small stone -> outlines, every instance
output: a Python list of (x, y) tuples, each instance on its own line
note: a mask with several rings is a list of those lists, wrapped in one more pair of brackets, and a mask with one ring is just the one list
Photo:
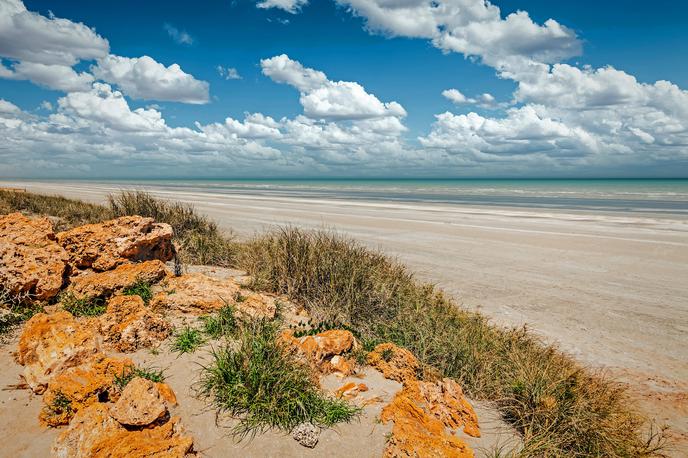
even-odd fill
[(125, 388), (120, 398), (115, 404), (110, 407), (110, 415), (123, 425), (134, 426), (145, 426), (150, 424), (163, 417), (167, 412), (166, 404), (155, 383), (149, 380), (138, 377), (130, 381)]
[(304, 422), (295, 427), (292, 433), (292, 437), (303, 446), (310, 448), (314, 448), (318, 442), (320, 433), (320, 429), (309, 422)]

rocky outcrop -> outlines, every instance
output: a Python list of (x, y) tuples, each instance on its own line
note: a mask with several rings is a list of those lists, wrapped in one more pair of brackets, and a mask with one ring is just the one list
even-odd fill
[(26, 382), (34, 392), (41, 393), (46, 389), (49, 380), (69, 368), (83, 364), (99, 351), (99, 341), (93, 329), (78, 322), (69, 312), (59, 311), (51, 314), (40, 313), (33, 316), (24, 326), (19, 342), (17, 357), (18, 362), (25, 367), (23, 376)]
[(160, 260), (165, 261), (172, 259), (174, 252), (172, 244), (173, 229), (170, 225), (162, 223), (155, 223), (153, 219), (139, 216), (126, 216), (102, 223), (85, 225), (57, 234), (58, 241), (67, 252), (69, 256), (69, 263), (73, 270), (90, 268), (96, 271), (105, 271), (110, 270), (128, 261)]
[(165, 264), (158, 260), (146, 261), (147, 262), (123, 264), (108, 272), (87, 273), (74, 278), (67, 290), (77, 298), (88, 298), (109, 296), (116, 292), (140, 282), (155, 283), (162, 279), (166, 275)]
[(115, 296), (108, 301), (106, 313), (100, 317), (100, 331), (107, 343), (119, 352), (131, 352), (141, 348), (146, 348), (157, 344), (169, 336), (172, 326), (160, 316), (146, 307), (143, 300), (137, 295), (130, 296)]
[(105, 438), (114, 436), (120, 432), (124, 432), (125, 428), (109, 415), (107, 404), (96, 403), (78, 412), (71, 421), (68, 428), (57, 437), (51, 449), (51, 456), (57, 458), (91, 458), (96, 445), (100, 443)]
[(397, 381), (403, 384), (408, 380), (415, 380), (420, 369), (420, 364), (414, 355), (408, 350), (401, 348), (391, 343), (383, 343), (376, 346), (373, 351), (368, 354), (367, 361), (370, 365), (382, 372), (385, 378)]
[(128, 359), (107, 357), (103, 355), (96, 355), (87, 363), (82, 366), (68, 369), (55, 377), (48, 383), (48, 387), (43, 397), (44, 406), (39, 416), (41, 423), (47, 426), (57, 426), (69, 423), (74, 414), (95, 403), (114, 399), (117, 393), (113, 386), (115, 376), (121, 376), (133, 367), (133, 362)]
[(339, 372), (346, 376), (353, 372), (353, 365), (345, 358), (340, 355), (355, 349), (357, 345), (356, 339), (350, 331), (346, 330), (329, 330), (317, 334), (300, 337), (295, 337), (293, 330), (286, 330), (281, 333), (279, 338), (282, 343), (304, 359), (317, 371), (323, 374), (331, 372)]
[(127, 426), (143, 426), (148, 425), (164, 417), (168, 412), (166, 404), (155, 383), (151, 381), (138, 377), (136, 377), (128, 383), (124, 389), (120, 398), (110, 408), (110, 415), (121, 424)]
[(0, 285), (12, 295), (29, 294), (32, 299), (45, 300), (52, 298), (59, 292), (63, 284), (68, 255), (62, 247), (57, 243), (52, 224), (47, 218), (29, 219), (18, 212), (0, 217)]
[(235, 317), (243, 319), (273, 319), (277, 310), (274, 300), (270, 297), (259, 293), (249, 292), (241, 289), (241, 285), (235, 279), (216, 279), (200, 273), (193, 273), (175, 277), (168, 277), (162, 285), (162, 290), (156, 294), (151, 302), (151, 307), (167, 310), (172, 310), (179, 313), (206, 314), (218, 310), (228, 303), (235, 307)]

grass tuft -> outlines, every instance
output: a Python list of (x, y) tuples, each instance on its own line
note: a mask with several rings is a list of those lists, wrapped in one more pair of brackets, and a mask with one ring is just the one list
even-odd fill
[(202, 337), (200, 330), (187, 326), (176, 333), (174, 336), (172, 344), (172, 350), (182, 354), (187, 353), (192, 353), (204, 343), (203, 335)]
[(121, 392), (132, 379), (139, 377), (158, 383), (165, 381), (164, 371), (152, 368), (144, 367), (129, 367), (120, 374), (114, 376), (113, 385)]
[(151, 285), (150, 283), (143, 281), (138, 281), (130, 286), (124, 289), (122, 292), (123, 295), (131, 296), (132, 295), (138, 295), (144, 302), (147, 306), (153, 296)]
[(290, 431), (299, 424), (308, 421), (318, 425), (328, 427), (341, 422), (348, 422), (358, 414), (359, 409), (342, 400), (330, 398), (324, 395), (314, 381), (309, 367), (284, 350), (278, 342), (276, 324), (263, 321), (256, 321), (246, 325), (240, 334), (238, 348), (226, 346), (214, 351), (212, 364), (203, 368), (201, 379), (201, 393), (220, 410), (240, 419), (239, 423), (232, 430), (233, 434), (243, 437), (274, 428)]
[(78, 298), (73, 293), (67, 292), (60, 294), (59, 301), (62, 308), (77, 317), (84, 316), (88, 316), (90, 317), (102, 315), (106, 310), (106, 305), (104, 300), (98, 297), (86, 298), (88, 297)]
[(230, 303), (226, 303), (217, 313), (202, 317), (201, 318), (204, 333), (210, 337), (216, 339), (224, 335), (234, 335), (237, 329), (237, 321), (234, 315), (234, 308)]
[(17, 295), (12, 294), (8, 291), (0, 287), (0, 340), (17, 326), (29, 319), (35, 314), (44, 311), (43, 304), (39, 302), (33, 302), (30, 294), (24, 293)]

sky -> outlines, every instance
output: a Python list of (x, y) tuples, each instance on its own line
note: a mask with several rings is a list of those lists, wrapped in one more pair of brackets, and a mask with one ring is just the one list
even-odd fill
[(363, 178), (536, 177), (687, 177), (688, 165), (688, 3), (675, 1), (631, 2), (621, 0), (565, 2), (538, 0), (217, 0), (192, 3), (172, 1), (121, 1), (106, 6), (97, 2), (0, 0), (0, 177), (57, 178), (164, 178), (359, 177)]

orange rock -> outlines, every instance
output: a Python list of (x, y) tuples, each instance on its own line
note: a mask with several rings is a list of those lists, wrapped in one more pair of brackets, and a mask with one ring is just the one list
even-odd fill
[(472, 407), (464, 396), (461, 388), (457, 382), (448, 378), (435, 382), (425, 382), (409, 383), (407, 390), (414, 390), (413, 398), (424, 403), (426, 411), (441, 421), (447, 427), (453, 430), (463, 427), (465, 433), (474, 437), (480, 437), (477, 415)]
[(17, 359), (20, 364), (25, 366), (24, 373), (24, 379), (34, 392), (39, 393), (43, 392), (51, 378), (59, 374), (66, 369), (82, 364), (99, 351), (99, 342), (92, 329), (82, 325), (69, 313), (64, 310), (50, 314), (39, 313), (35, 315), (25, 324), (19, 340)]
[(287, 348), (290, 348), (307, 361), (317, 373), (328, 373), (334, 370), (346, 375), (353, 373), (353, 365), (340, 355), (355, 348), (357, 344), (353, 335), (350, 331), (344, 330), (329, 330), (313, 335), (296, 338), (292, 330), (285, 330), (280, 334), (279, 339)]
[(169, 406), (177, 406), (177, 400), (176, 395), (172, 389), (167, 383), (157, 382), (155, 385), (163, 399), (166, 401)]
[(136, 377), (127, 384), (117, 402), (110, 406), (110, 415), (121, 424), (128, 426), (146, 426), (164, 417), (168, 412), (163, 398), (154, 382), (138, 377)]
[(339, 355), (334, 355), (329, 362), (331, 370), (332, 371), (342, 375), (343, 376), (352, 375), (355, 371), (355, 366), (350, 360)]
[(109, 300), (105, 314), (100, 317), (100, 330), (106, 342), (112, 345), (118, 352), (131, 352), (141, 348), (149, 347), (167, 338), (171, 331), (172, 327), (169, 323), (146, 307), (142, 299), (136, 295), (130, 296), (115, 296)]
[(403, 383), (408, 380), (415, 380), (420, 367), (417, 358), (409, 351), (399, 347), (392, 343), (383, 343), (376, 346), (374, 350), (368, 354), (367, 360), (370, 365), (381, 371), (386, 378)]
[(362, 383), (358, 384), (350, 382), (345, 384), (335, 391), (335, 395), (337, 398), (352, 399), (356, 397), (359, 393), (368, 391), (368, 386)]
[(68, 290), (78, 298), (84, 298), (108, 296), (140, 281), (154, 283), (162, 279), (165, 275), (165, 265), (159, 260), (137, 263), (123, 264), (112, 270), (106, 272), (92, 273), (84, 274), (73, 278)]
[(30, 294), (32, 299), (45, 300), (52, 298), (59, 292), (62, 286), (68, 257), (64, 249), (57, 243), (52, 224), (47, 218), (30, 219), (19, 213), (0, 216), (0, 283), (10, 294), (17, 295), (24, 293)]
[(134, 457), (157, 458), (184, 458), (193, 448), (193, 439), (182, 435), (183, 433), (178, 417), (174, 417), (162, 426), (135, 431), (119, 431), (111, 435), (106, 435), (90, 449), (90, 458), (129, 458)]
[(171, 241), (174, 232), (169, 224), (155, 223), (153, 219), (139, 216), (126, 216), (102, 223), (85, 225), (57, 234), (59, 242), (69, 254), (69, 263), (74, 270), (78, 269), (91, 268), (97, 271), (107, 271), (130, 260), (135, 261), (156, 260), (167, 261), (172, 259), (174, 252)]
[(276, 312), (276, 306), (273, 298), (263, 294), (241, 290), (240, 284), (232, 278), (222, 280), (210, 277), (200, 273), (194, 273), (175, 277), (170, 277), (163, 283), (163, 291), (156, 294), (151, 303), (152, 307), (184, 313), (205, 314), (218, 310), (227, 304), (232, 304), (235, 309), (235, 317), (245, 319), (273, 319)]
[(394, 422), (392, 433), (384, 452), (384, 457), (435, 457), (472, 458), (474, 455), (471, 449), (459, 438), (446, 432), (444, 424), (439, 420), (428, 414), (413, 398), (408, 396), (408, 392), (403, 389), (394, 397), (391, 403), (383, 408), (380, 419), (385, 423), (390, 421)]
[(92, 458), (94, 446), (105, 438), (114, 436), (121, 432), (126, 432), (125, 428), (110, 416), (107, 404), (95, 403), (77, 413), (71, 421), (68, 428), (56, 438), (51, 449), (51, 456), (62, 458)]
[(111, 396), (114, 394), (113, 383), (115, 376), (124, 374), (129, 368), (133, 367), (133, 362), (128, 359), (106, 357), (102, 355), (98, 355), (82, 366), (70, 368), (55, 377), (49, 382), (47, 390), (42, 398), (44, 406), (39, 415), (40, 422), (47, 426), (57, 426), (69, 423), (74, 414), (92, 404), (102, 401), (112, 400)]

